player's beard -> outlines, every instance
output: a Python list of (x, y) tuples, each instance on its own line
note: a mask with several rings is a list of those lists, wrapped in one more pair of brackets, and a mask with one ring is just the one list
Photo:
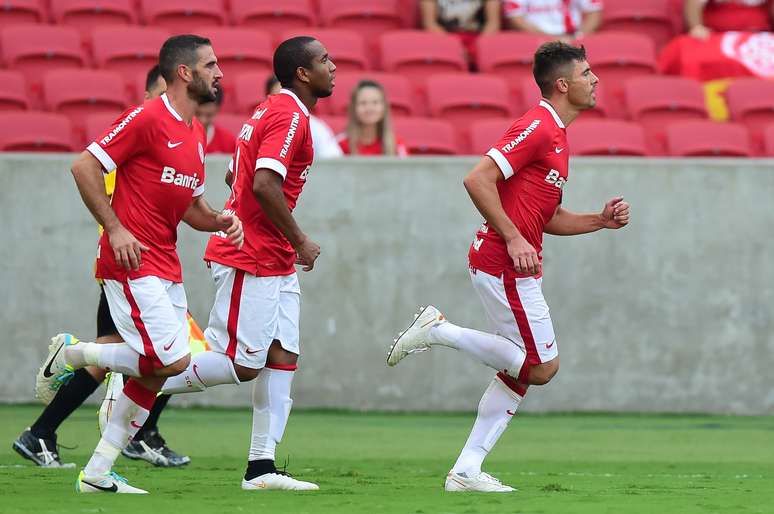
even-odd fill
[(216, 96), (206, 82), (201, 77), (195, 70), (193, 73), (193, 80), (187, 85), (187, 92), (188, 96), (199, 104), (204, 103), (212, 102), (216, 101)]

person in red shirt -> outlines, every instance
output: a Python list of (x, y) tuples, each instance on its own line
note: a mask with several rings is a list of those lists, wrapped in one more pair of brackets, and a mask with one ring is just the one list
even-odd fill
[[(133, 487), (111, 470), (117, 456), (142, 426), (165, 379), (185, 370), (190, 360), (187, 302), (182, 283), (182, 272), (176, 250), (177, 226), (181, 220), (198, 230), (226, 232), (230, 245), (241, 246), (243, 237), (241, 223), (236, 216), (213, 210), (204, 199), (204, 129), (193, 116), (198, 102), (214, 96), (218, 82), (223, 76), (209, 40), (195, 35), (183, 35), (169, 38), (160, 49), (159, 66), (167, 85), (167, 93), (123, 113), (73, 164), (72, 172), (84, 202), (104, 230), (99, 242), (95, 276), (103, 280), (110, 313), (124, 343), (104, 344), (81, 342), (71, 334), (61, 334), (53, 338), (48, 357), (38, 375), (35, 391), (43, 398), (71, 379), (75, 370), (87, 366), (106, 368), (130, 376), (113, 407), (111, 417), (93, 454), (76, 481), (76, 491), (84, 493), (112, 492), (141, 494), (147, 491)], [(101, 173), (117, 169), (115, 190), (111, 202), (106, 193)]]
[(199, 105), (196, 112), (196, 116), (203, 126), (206, 134), (206, 154), (221, 153), (232, 154), (235, 148), (235, 136), (229, 131), (220, 126), (216, 122), (216, 118), (219, 112), (223, 102), (223, 91), (219, 87), (214, 100), (205, 102)]
[(388, 357), (388, 365), (393, 366), (409, 354), (439, 346), (454, 348), (494, 369), (497, 373), (482, 397), (473, 429), (456, 463), (446, 478), (445, 490), (452, 491), (510, 492), (514, 490), (480, 469), (483, 461), (516, 412), (529, 386), (547, 384), (558, 370), (558, 348), (548, 308), (542, 293), (542, 233), (558, 235), (584, 234), (605, 228), (618, 229), (629, 223), (629, 205), (619, 196), (608, 201), (600, 213), (578, 214), (561, 207), (562, 193), (568, 179), (569, 151), (565, 128), (583, 111), (595, 106), (598, 80), (589, 67), (584, 49), (556, 41), (539, 46), (534, 58), (534, 76), (544, 99), (515, 122), (464, 179), (464, 184), (474, 204), (485, 219), (469, 251), (470, 276), (492, 327), (488, 333), (452, 325), (433, 305), (422, 309), (411, 324), (396, 340)]
[(740, 31), (753, 32), (768, 31), (772, 30), (772, 19), (774, 15), (774, 2), (770, 0), (684, 0), (684, 15), (689, 34), (699, 39), (707, 39), (712, 32)]
[(253, 428), (247, 467), (242, 484), (244, 490), (318, 490), (317, 484), (298, 480), (278, 471), (275, 465), (275, 448), (282, 438), (292, 404), (290, 393), (299, 353), (300, 289), (295, 266), (300, 265), (304, 271), (312, 271), (321, 248), (297, 225), (293, 211), (309, 175), (314, 156), (309, 116), (318, 99), (332, 94), (336, 68), (322, 43), (314, 38), (302, 36), (286, 40), (276, 48), (273, 60), (274, 71), (282, 86), (279, 93), (268, 96), (241, 128), (231, 166), (232, 195), (227, 200), (224, 212), (235, 213), (245, 224), (245, 245), (241, 248), (234, 248), (220, 232), (210, 238), (204, 257), (210, 266), (217, 290), (205, 335), (212, 351), (195, 355), (186, 371), (168, 381), (163, 391), (170, 394), (202, 391), (209, 387), (253, 380)]
[(382, 85), (374, 81), (362, 79), (352, 91), (348, 108), (348, 122), (346, 131), (338, 136), (339, 145), (345, 155), (368, 155), (407, 156), (408, 152), (404, 143), (393, 133), (389, 104), (386, 94)]

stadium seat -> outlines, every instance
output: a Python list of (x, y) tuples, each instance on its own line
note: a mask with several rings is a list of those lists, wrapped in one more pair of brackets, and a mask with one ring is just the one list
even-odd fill
[(5, 112), (0, 118), (0, 151), (36, 152), (40, 151), (53, 152), (70, 152), (74, 150), (73, 132), (71, 124), (66, 116), (52, 113), (34, 111)]
[(453, 155), (458, 153), (454, 129), (450, 123), (442, 120), (416, 117), (393, 119), (394, 133), (404, 141), (410, 154), (415, 155)]
[(337, 73), (334, 93), (331, 97), (318, 101), (318, 106), (322, 107), (321, 112), (326, 112), (335, 115), (346, 115), (352, 91), (360, 80), (368, 79), (381, 84), (385, 89), (393, 116), (410, 116), (415, 115), (417, 111), (412, 89), (408, 80), (402, 75), (378, 72), (345, 72)]
[(276, 35), (292, 30), (296, 30), (316, 26), (317, 20), (311, 0), (284, 0), (280, 3), (275, 0), (230, 0), (233, 22), (238, 26), (263, 30)]
[(30, 108), (30, 102), (28, 96), (25, 79), (21, 73), (16, 71), (0, 70), (0, 111), (4, 112), (9, 111), (26, 110)]
[(66, 115), (71, 121), (75, 130), (83, 132), (85, 125), (85, 117), (90, 114), (105, 113), (115, 114), (126, 109), (129, 103), (124, 92), (124, 81), (119, 73), (101, 70), (71, 70), (65, 69), (47, 72), (43, 79), (43, 93), (44, 105), (48, 110)]
[(241, 132), (241, 128), (248, 119), (250, 115), (242, 115), (219, 112), (214, 120), (214, 124), (232, 133), (236, 137)]
[(656, 57), (654, 44), (649, 37), (638, 34), (630, 34), (609, 32), (592, 34), (579, 41), (585, 46), (590, 64), (593, 71), (600, 79), (600, 86), (605, 88), (611, 109), (616, 117), (620, 117), (623, 113), (624, 95), (623, 91), (625, 82), (632, 77), (652, 75), (656, 73)]
[(754, 146), (759, 150), (763, 147), (763, 129), (774, 122), (774, 81), (754, 78), (740, 78), (730, 84), (725, 93), (731, 119), (747, 126), (750, 132)]
[(265, 99), (265, 84), (268, 76), (265, 73), (257, 72), (259, 73), (243, 73), (236, 76), (233, 81), (234, 89), (234, 109), (233, 113), (247, 117), (251, 115), (257, 105)]
[(498, 75), (508, 81), (510, 90), (514, 92), (518, 91), (524, 79), (529, 78), (534, 81), (532, 71), (532, 64), (535, 51), (543, 43), (549, 40), (547, 36), (515, 32), (502, 32), (483, 35), (477, 39), (477, 64), (480, 72)]
[(83, 133), (85, 137), (81, 143), (85, 146), (94, 141), (104, 133), (117, 119), (121, 115), (123, 111), (119, 110), (112, 113), (108, 112), (103, 112), (85, 115), (83, 124), (84, 126)]
[(471, 153), (478, 155), (485, 154), (495, 144), (500, 140), (507, 130), (513, 123), (514, 119), (487, 119), (473, 122), (470, 127), (470, 141), (471, 139), (470, 149)]
[(605, 120), (601, 119), (595, 120), (578, 119), (571, 124), (567, 130), (570, 150), (573, 155), (641, 156), (648, 156), (648, 150), (643, 129), (639, 124), (620, 120)]
[(312, 29), (308, 30), (295, 30), (282, 33), (281, 40), (297, 36), (306, 35), (316, 38), (323, 43), (337, 68), (337, 73), (360, 71), (371, 69), (371, 59), (367, 51), (365, 42), (362, 36), (356, 32), (340, 29)]
[(108, 25), (124, 25), (137, 23), (137, 18), (135, 6), (131, 0), (51, 0), (51, 10), (53, 19), (56, 24), (73, 26), (84, 32), (90, 31), (94, 27)]
[(163, 27), (176, 34), (187, 33), (200, 26), (226, 25), (226, 11), (222, 0), (141, 0), (141, 9), (143, 17), (147, 25)]
[(381, 64), (384, 71), (403, 74), (416, 85), (421, 85), (426, 76), (436, 73), (463, 72), (467, 70), (467, 65), (463, 56), (463, 49), (459, 39), (451, 35), (409, 30), (384, 33), (381, 37)]
[(385, 32), (401, 29), (403, 25), (403, 19), (397, 0), (319, 0), (321, 22), (324, 26), (332, 28), (345, 29), (356, 31), (369, 41)]
[(170, 35), (166, 30), (159, 28), (151, 28), (131, 26), (112, 26), (110, 27), (96, 27), (92, 33), (92, 40), (93, 52), (97, 67), (121, 73), (125, 80), (133, 86), (137, 76), (146, 74), (158, 61), (159, 48)]
[(40, 85), (42, 73), (54, 68), (79, 68), (85, 66), (85, 57), (82, 50), (80, 37), (75, 28), (43, 25), (15, 25), (3, 28), (0, 32), (0, 46), (6, 67), (22, 72), (25, 76), (29, 84), (36, 88)]
[(40, 23), (45, 21), (45, 13), (43, 3), (39, 0), (4, 0), (0, 6), (0, 27), (7, 27), (13, 24), (21, 24)]
[(262, 72), (268, 76), (272, 71), (273, 47), (269, 33), (254, 30), (226, 27), (208, 27), (196, 29), (195, 33), (211, 39), (217, 56), (218, 64), (224, 75), (224, 81), (240, 73), (247, 72)]
[(459, 126), (467, 126), (475, 120), (490, 118), (510, 117), (511, 113), (508, 98), (508, 90), (506, 82), (502, 79), (494, 75), (472, 74), (438, 74), (430, 76), (427, 80), (428, 104), (432, 116), (443, 118)]
[(743, 125), (732, 123), (723, 123), (711, 121), (693, 120), (670, 123), (666, 128), (666, 138), (668, 154), (672, 156), (687, 157), (703, 156), (742, 157), (750, 157), (753, 153), (747, 130)]
[(707, 114), (702, 87), (698, 82), (692, 79), (676, 77), (655, 76), (651, 77), (641, 77), (630, 79), (625, 86), (625, 97), (627, 109), (631, 119), (639, 122), (645, 127), (651, 154), (660, 155), (664, 151), (665, 137), (664, 128), (666, 124), (675, 121), (707, 119)]
[(671, 0), (604, 0), (603, 21), (601, 32), (611, 31), (645, 35), (652, 39), (657, 49), (661, 48), (677, 33), (677, 29), (672, 12)]
[(769, 157), (774, 157), (774, 124), (769, 124), (763, 131), (763, 155)]

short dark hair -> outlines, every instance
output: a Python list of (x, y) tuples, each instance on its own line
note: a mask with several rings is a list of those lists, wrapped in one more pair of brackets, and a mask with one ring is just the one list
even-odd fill
[(547, 97), (552, 94), (554, 81), (561, 76), (564, 67), (574, 62), (586, 60), (586, 52), (583, 46), (578, 47), (570, 45), (560, 41), (554, 41), (545, 43), (538, 48), (534, 56), (533, 73), (535, 80), (541, 91), (542, 96)]
[(296, 70), (300, 67), (311, 69), (313, 56), (309, 49), (309, 44), (317, 40), (309, 36), (299, 36), (283, 41), (277, 48), (273, 57), (273, 65), (274, 73), (282, 86), (286, 88), (292, 87), (296, 74)]
[(146, 77), (145, 88), (146, 92), (150, 91), (156, 84), (160, 76), (161, 76), (160, 67), (157, 63), (149, 70)]
[(275, 75), (271, 75), (266, 79), (265, 86), (265, 96), (269, 96), (271, 92), (275, 85), (279, 83), (279, 81)]
[(189, 34), (184, 34), (168, 38), (162, 46), (159, 55), (159, 65), (161, 74), (167, 83), (170, 84), (175, 80), (177, 67), (178, 65), (183, 64), (193, 68), (197, 61), (197, 51), (200, 46), (211, 46), (210, 40), (201, 36)]

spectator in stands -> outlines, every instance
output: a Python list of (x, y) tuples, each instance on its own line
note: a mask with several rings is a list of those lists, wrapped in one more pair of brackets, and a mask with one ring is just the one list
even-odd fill
[(500, 31), (501, 11), (501, 0), (420, 0), (422, 26), (426, 31), (435, 32), (454, 33), (461, 41), (467, 54), (467, 58), (472, 67), (476, 60), (476, 48), (475, 41), (479, 34), (494, 33)]
[(771, 21), (774, 16), (774, 3), (770, 0), (684, 0), (684, 15), (689, 34), (698, 39), (707, 39), (712, 32), (739, 31), (757, 32), (773, 30)]
[(389, 105), (384, 89), (379, 83), (369, 80), (361, 80), (352, 92), (348, 110), (348, 122), (346, 132), (339, 135), (339, 143), (344, 153), (350, 155), (366, 155), (407, 156), (408, 152), (406, 146), (395, 135), (392, 128)]
[(595, 32), (601, 24), (603, 4), (603, 0), (505, 0), (503, 10), (509, 28), (520, 31), (558, 37), (562, 40), (567, 41)]
[[(314, 160), (341, 157), (343, 153), (331, 128), (323, 121), (312, 113), (310, 116), (310, 128), (312, 135), (314, 154)], [(266, 96), (279, 93), (281, 86), (277, 78), (273, 74), (266, 80), (265, 91)]]
[(146, 76), (146, 81), (144, 95), (144, 100), (149, 100), (162, 95), (166, 90), (166, 82), (161, 74), (159, 65), (157, 64), (151, 68)]
[(235, 135), (214, 122), (223, 102), (223, 93), (221, 88), (217, 88), (216, 100), (199, 104), (195, 115), (205, 128), (207, 140), (206, 153), (223, 153), (232, 154), (235, 148)]

